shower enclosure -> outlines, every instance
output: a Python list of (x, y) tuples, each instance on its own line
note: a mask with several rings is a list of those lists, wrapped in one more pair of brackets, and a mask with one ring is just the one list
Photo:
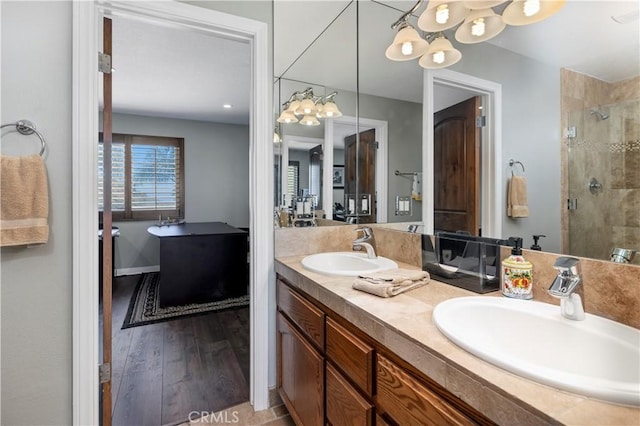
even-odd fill
[[(566, 142), (568, 148), (569, 216), (569, 229), (570, 253), (574, 255), (609, 260), (613, 247), (640, 250), (640, 99), (569, 112)], [(640, 263), (638, 255), (632, 263)]]

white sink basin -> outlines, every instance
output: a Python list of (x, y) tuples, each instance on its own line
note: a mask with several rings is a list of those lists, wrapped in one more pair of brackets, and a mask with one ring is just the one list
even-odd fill
[(364, 273), (368, 273), (397, 268), (397, 263), (390, 259), (379, 256), (375, 259), (368, 259), (366, 253), (350, 252), (329, 252), (310, 255), (303, 258), (302, 263), (303, 267), (312, 271), (329, 275), (348, 276), (356, 276)]
[(640, 330), (587, 313), (585, 321), (572, 321), (560, 316), (560, 307), (540, 302), (494, 297), (463, 297), (448, 300), (437, 305), (433, 313), (434, 323), (445, 336), (464, 349), (485, 360), (516, 374), (544, 384), (586, 396), (626, 405), (640, 406)]

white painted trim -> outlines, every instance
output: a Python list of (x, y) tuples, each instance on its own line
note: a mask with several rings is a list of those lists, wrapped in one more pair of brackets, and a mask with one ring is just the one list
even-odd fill
[(273, 200), (273, 155), (271, 117), (271, 63), (268, 57), (268, 35), (266, 23), (177, 2), (77, 2), (73, 1), (73, 121), (72, 125), (73, 185), (73, 419), (74, 425), (98, 424), (99, 407), (98, 390), (98, 318), (97, 263), (98, 242), (95, 236), (97, 224), (97, 144), (86, 144), (98, 135), (98, 92), (97, 53), (100, 49), (98, 32), (102, 13), (135, 16), (149, 20), (167, 22), (232, 38), (245, 40), (251, 44), (252, 66), (252, 89), (250, 127), (250, 170), (251, 330), (251, 401), (256, 411), (268, 408), (268, 394), (270, 383), (275, 383), (275, 276), (273, 264), (273, 231), (272, 222)]
[(423, 208), (423, 221), (425, 225), (425, 233), (433, 235), (434, 229), (433, 208), (434, 190), (433, 125), (434, 105), (433, 101), (435, 84), (466, 89), (486, 96), (485, 112), (487, 117), (487, 125), (483, 130), (481, 181), (481, 192), (482, 196), (481, 209), (481, 218), (482, 236), (502, 238), (502, 211), (503, 201), (501, 160), (502, 154), (502, 88), (501, 84), (446, 69), (438, 70), (425, 70), (424, 75), (423, 160), (423, 176), (425, 183), (424, 193), (426, 202)]
[[(327, 120), (325, 124), (325, 145), (328, 151), (329, 143), (333, 148), (335, 123), (353, 125), (361, 127), (371, 127), (376, 129), (376, 139), (379, 144), (376, 154), (376, 191), (378, 192), (376, 222), (379, 223), (387, 223), (388, 217), (388, 181), (389, 177), (388, 172), (388, 122), (386, 121), (360, 117), (346, 116)], [(331, 206), (333, 206), (332, 192), (331, 194)], [(332, 171), (329, 172), (332, 180)], [(334, 150), (331, 150), (332, 155)]]
[(98, 81), (96, 48), (98, 40), (97, 10), (91, 2), (73, 2), (73, 20), (72, 135), (72, 218), (73, 228), (72, 245), (73, 301), (72, 321), (73, 331), (73, 421), (75, 425), (99, 424), (99, 388), (98, 373), (99, 353), (98, 254), (98, 241), (95, 237), (98, 219), (97, 204), (97, 144), (85, 143), (94, 139), (98, 133)]
[(152, 266), (136, 267), (128, 268), (116, 269), (115, 276), (122, 276), (142, 274), (143, 273), (157, 272), (161, 271), (159, 265), (150, 265)]

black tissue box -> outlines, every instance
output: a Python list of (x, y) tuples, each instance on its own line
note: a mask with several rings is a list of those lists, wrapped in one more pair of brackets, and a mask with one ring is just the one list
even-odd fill
[(449, 232), (438, 232), (434, 235), (422, 235), (422, 269), (428, 272), (437, 280), (478, 293), (486, 293), (499, 290), (500, 286), (501, 272), (500, 245), (510, 245), (509, 241)]

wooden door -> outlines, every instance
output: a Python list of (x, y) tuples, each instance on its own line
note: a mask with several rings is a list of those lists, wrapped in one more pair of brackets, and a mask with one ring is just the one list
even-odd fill
[[(112, 282), (113, 268), (112, 247), (113, 241), (111, 237), (112, 221), (111, 197), (112, 177), (111, 162), (105, 159), (111, 159), (112, 145), (112, 76), (109, 68), (103, 74), (103, 95), (104, 99), (103, 116), (103, 156), (105, 160), (103, 166), (103, 213), (102, 218), (103, 230), (102, 270), (102, 362), (100, 375), (102, 408), (101, 422), (102, 426), (110, 426), (112, 413), (111, 376), (110, 372), (112, 363)], [(112, 58), (112, 20), (105, 17), (103, 21), (103, 53)], [(96, 143), (99, 139), (99, 135), (96, 135)]]
[(434, 227), (436, 231), (466, 231), (473, 235), (480, 235), (479, 222), (479, 151), (480, 147), (479, 134), (479, 129), (476, 125), (476, 117), (480, 103), (479, 97), (475, 97), (436, 113), (434, 119)]
[(376, 154), (377, 144), (375, 138), (375, 129), (371, 129), (360, 133), (358, 138), (356, 134), (345, 137), (345, 194), (356, 194), (357, 197), (363, 194), (370, 194), (370, 198), (369, 215), (358, 216), (357, 223), (375, 223), (376, 219)]

